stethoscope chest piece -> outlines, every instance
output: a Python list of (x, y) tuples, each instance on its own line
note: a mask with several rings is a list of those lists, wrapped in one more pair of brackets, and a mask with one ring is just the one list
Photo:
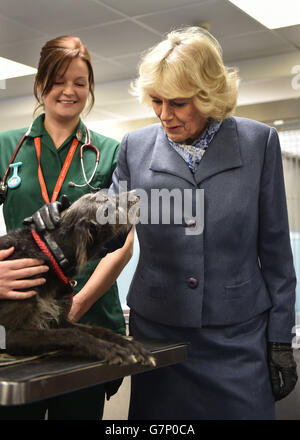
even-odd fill
[(7, 182), (7, 186), (12, 189), (15, 188), (16, 188), (20, 185), (21, 181), (21, 179), (19, 175), (18, 174), (18, 169), (22, 164), (22, 162), (11, 163), (13, 164), (9, 165), (9, 167), (13, 169), (13, 176), (9, 178), (9, 179)]

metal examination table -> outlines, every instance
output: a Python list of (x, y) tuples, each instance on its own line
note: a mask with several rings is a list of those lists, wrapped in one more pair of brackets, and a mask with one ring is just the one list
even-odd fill
[[(109, 381), (126, 376), (149, 371), (154, 367), (147, 367), (138, 363), (133, 365), (108, 365), (100, 361), (88, 361), (77, 358), (73, 359), (65, 357), (59, 352), (50, 353), (46, 355), (31, 357), (21, 357), (5, 360), (5, 356), (1, 358), (1, 350), (0, 353), (0, 405), (13, 405), (27, 403), (51, 397)], [(139, 341), (153, 354), (156, 359), (157, 364), (154, 368), (158, 368), (184, 361), (187, 357), (187, 348), (188, 344), (184, 342), (156, 340), (148, 340), (146, 341)]]

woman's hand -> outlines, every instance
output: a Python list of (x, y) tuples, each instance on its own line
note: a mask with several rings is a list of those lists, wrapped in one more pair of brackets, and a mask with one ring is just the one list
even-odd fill
[[(39, 275), (48, 271), (49, 267), (43, 264), (42, 260), (28, 258), (12, 260), (4, 260), (14, 253), (14, 247), (4, 250), (0, 250), (0, 299), (25, 299), (34, 296), (37, 292), (32, 289), (45, 283), (46, 279), (42, 277), (41, 278), (27, 279), (35, 275)], [(22, 289), (31, 289), (27, 291), (22, 291)]]

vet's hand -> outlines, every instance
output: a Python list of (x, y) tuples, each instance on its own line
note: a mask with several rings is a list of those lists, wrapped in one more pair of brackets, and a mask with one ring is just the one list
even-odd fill
[(60, 222), (61, 216), (61, 212), (68, 208), (71, 204), (69, 198), (65, 195), (63, 195), (60, 202), (56, 201), (48, 204), (43, 205), (42, 207), (31, 216), (24, 219), (23, 222), (24, 225), (34, 225), (36, 230), (41, 233), (54, 230), (58, 226)]
[[(31, 290), (36, 287), (45, 283), (46, 279), (42, 277), (34, 279), (25, 279), (35, 275), (39, 275), (48, 271), (49, 267), (43, 264), (44, 262), (40, 260), (27, 258), (26, 259), (4, 260), (14, 253), (14, 247), (10, 248), (5, 250), (0, 250), (0, 299), (25, 299), (35, 295), (37, 291)], [(31, 289), (27, 291), (22, 291), (22, 289)]]
[(271, 381), (274, 397), (276, 401), (280, 400), (287, 396), (294, 388), (297, 382), (298, 377), (297, 374), (297, 366), (293, 354), (293, 350), (290, 344), (270, 342), (268, 349), (268, 354), (270, 373)]

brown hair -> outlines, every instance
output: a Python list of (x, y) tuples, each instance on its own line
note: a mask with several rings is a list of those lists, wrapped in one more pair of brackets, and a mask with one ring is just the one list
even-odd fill
[(85, 61), (87, 65), (89, 74), (88, 79), (89, 83), (90, 101), (87, 110), (88, 113), (93, 106), (95, 101), (94, 92), (94, 75), (89, 52), (78, 37), (70, 36), (61, 36), (47, 42), (41, 49), (39, 64), (34, 84), (34, 95), (38, 101), (34, 113), (41, 107), (44, 105), (41, 98), (49, 93), (53, 86), (57, 75), (61, 68), (65, 67), (64, 72), (67, 70), (72, 60), (78, 57)]

